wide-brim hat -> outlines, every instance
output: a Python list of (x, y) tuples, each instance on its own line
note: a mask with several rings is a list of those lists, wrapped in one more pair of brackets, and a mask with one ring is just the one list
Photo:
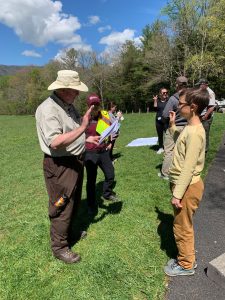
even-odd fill
[(61, 70), (56, 74), (58, 75), (56, 81), (53, 82), (48, 88), (48, 90), (52, 90), (63, 89), (67, 88), (70, 89), (74, 89), (80, 91), (86, 92), (88, 91), (88, 87), (82, 82), (80, 80), (79, 75), (76, 71), (70, 70)]

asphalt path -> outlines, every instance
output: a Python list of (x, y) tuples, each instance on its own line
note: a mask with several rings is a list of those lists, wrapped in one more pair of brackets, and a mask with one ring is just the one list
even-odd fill
[(207, 277), (207, 268), (210, 261), (224, 253), (225, 253), (225, 144), (225, 134), (222, 143), (218, 152), (209, 170), (205, 180), (205, 189), (203, 198), (199, 208), (194, 216), (195, 238), (196, 255), (198, 266), (194, 276), (181, 276), (169, 278), (168, 289), (166, 296), (166, 300), (225, 300), (225, 276), (224, 279), (224, 288)]

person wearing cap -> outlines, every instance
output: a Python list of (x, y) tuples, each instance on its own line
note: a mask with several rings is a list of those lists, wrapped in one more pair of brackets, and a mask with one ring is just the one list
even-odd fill
[[(88, 88), (84, 83), (80, 81), (79, 75), (76, 71), (70, 70), (60, 70), (56, 79), (48, 88), (52, 93), (45, 101), (38, 106), (35, 116), (38, 137), (41, 149), (44, 153), (43, 168), (46, 186), (49, 197), (49, 209), (51, 246), (53, 254), (55, 257), (67, 263), (77, 263), (81, 256), (71, 251), (72, 243), (75, 239), (72, 229), (72, 223), (75, 218), (81, 197), (83, 178), (83, 158), (85, 149), (85, 133), (93, 107), (89, 107), (82, 120), (79, 115), (73, 104), (80, 91), (87, 92)], [(99, 137), (93, 136), (86, 140), (94, 144), (98, 144)]]
[(194, 85), (197, 86), (201, 89), (206, 90), (207, 90), (209, 94), (210, 99), (209, 104), (207, 108), (205, 108), (200, 117), (202, 122), (202, 124), (205, 130), (206, 136), (206, 150), (205, 148), (206, 153), (207, 153), (209, 146), (209, 135), (210, 129), (213, 119), (213, 112), (215, 108), (216, 104), (215, 94), (212, 89), (210, 89), (208, 85), (208, 81), (206, 79), (202, 78)]
[[(179, 76), (176, 80), (176, 93), (170, 97), (168, 101), (167, 102), (162, 114), (162, 118), (166, 125), (167, 124), (169, 123), (170, 110), (176, 112), (175, 125), (176, 125), (179, 132), (181, 132), (186, 124), (187, 124), (187, 120), (185, 118), (181, 116), (178, 109), (179, 101), (179, 93), (182, 89), (187, 88), (188, 80), (185, 76)], [(161, 178), (168, 180), (169, 178), (169, 170), (172, 160), (175, 143), (174, 139), (171, 135), (171, 134), (168, 128), (165, 133), (164, 140), (164, 156), (161, 171), (158, 175)]]
[[(88, 211), (89, 215), (93, 215), (97, 214), (98, 210), (98, 204), (96, 200), (96, 186), (97, 172), (98, 166), (103, 171), (105, 179), (103, 185), (103, 196), (104, 200), (118, 201), (116, 194), (113, 190), (114, 184), (114, 180), (115, 176), (113, 163), (110, 157), (111, 140), (108, 139), (97, 145), (93, 143), (86, 142), (85, 162), (85, 166), (87, 175), (87, 181), (86, 185), (87, 199)], [(87, 97), (87, 104), (89, 108), (94, 104), (94, 109), (92, 110), (91, 117), (89, 124), (86, 130), (86, 137), (89, 138), (89, 137), (99, 135), (111, 124), (109, 115), (107, 111), (101, 110), (101, 101), (97, 94), (92, 94)]]

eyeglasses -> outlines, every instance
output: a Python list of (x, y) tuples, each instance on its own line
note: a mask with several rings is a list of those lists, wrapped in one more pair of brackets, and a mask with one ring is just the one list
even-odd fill
[(164, 95), (168, 94), (168, 92), (162, 92), (163, 96)]
[(178, 102), (179, 106), (189, 106), (189, 104), (185, 102), (179, 102), (181, 101)]

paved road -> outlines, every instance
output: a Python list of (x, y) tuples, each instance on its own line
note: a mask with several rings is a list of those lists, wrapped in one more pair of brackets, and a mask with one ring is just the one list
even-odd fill
[(205, 271), (210, 261), (224, 253), (225, 253), (225, 144), (225, 135), (223, 141), (214, 161), (211, 166), (205, 181), (205, 190), (202, 202), (194, 217), (195, 228), (197, 259), (198, 267), (194, 276), (186, 276), (174, 277), (169, 281), (168, 292), (166, 296), (166, 300), (225, 300), (225, 283), (224, 288), (211, 281), (206, 275)]

